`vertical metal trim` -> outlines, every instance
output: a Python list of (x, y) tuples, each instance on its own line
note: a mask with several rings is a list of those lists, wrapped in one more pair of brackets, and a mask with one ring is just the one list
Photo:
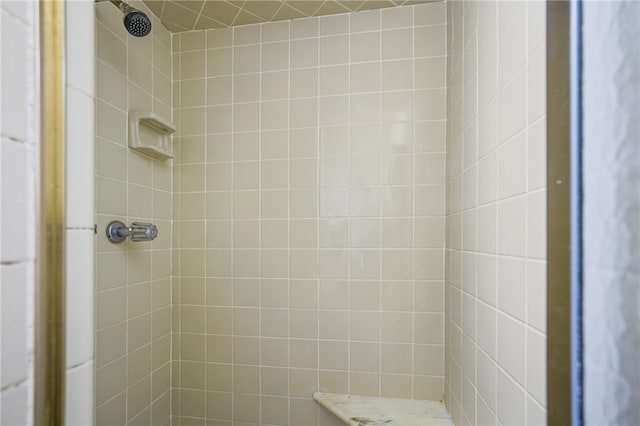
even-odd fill
[(582, 335), (582, 241), (582, 130), (582, 0), (571, 0), (570, 30), (571, 28), (570, 40), (571, 62), (570, 66), (571, 126), (570, 144), (571, 158), (571, 291), (571, 384), (572, 426), (579, 426), (583, 425), (583, 397), (582, 386), (583, 380)]
[(547, 181), (547, 425), (552, 426), (565, 426), (573, 424), (572, 407), (572, 305), (571, 296), (572, 233), (571, 224), (572, 220), (571, 117), (571, 1), (553, 0), (547, 2)]
[(64, 269), (65, 251), (65, 171), (64, 110), (65, 106), (64, 91), (64, 2), (60, 0), (45, 0), (39, 2), (40, 36), (40, 89), (41, 93), (40, 140), (40, 169), (37, 272), (35, 342), (35, 414), (35, 425), (59, 426), (64, 424), (65, 355), (65, 324), (64, 320), (65, 304), (65, 273)]

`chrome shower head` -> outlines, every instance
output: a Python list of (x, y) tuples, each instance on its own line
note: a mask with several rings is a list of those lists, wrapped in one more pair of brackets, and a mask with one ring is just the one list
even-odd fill
[(125, 27), (130, 34), (136, 37), (143, 37), (147, 35), (151, 32), (152, 25), (150, 20), (146, 14), (138, 10), (119, 0), (111, 0), (111, 2), (119, 8), (124, 15), (123, 22)]

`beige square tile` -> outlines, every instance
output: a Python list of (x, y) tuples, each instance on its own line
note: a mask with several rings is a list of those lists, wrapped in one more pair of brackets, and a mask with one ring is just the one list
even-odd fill
[(388, 397), (409, 398), (411, 394), (410, 388), (411, 390), (412, 377), (403, 375), (383, 375), (381, 377), (381, 395)]
[(521, 320), (525, 320), (526, 288), (526, 264), (525, 260), (500, 257), (498, 261), (498, 294), (499, 308)]
[(403, 312), (383, 312), (381, 320), (381, 338), (382, 342), (411, 343), (413, 337), (411, 331), (412, 316), (411, 313)]
[(283, 397), (261, 396), (261, 402), (262, 406), (261, 419), (265, 424), (288, 424), (289, 418), (289, 414), (288, 410), (289, 406), (289, 398)]
[(261, 53), (262, 57), (261, 72), (287, 69), (289, 66), (289, 43), (285, 41), (286, 42), (278, 42), (262, 44), (262, 49)]
[[(318, 340), (302, 339), (296, 339), (291, 341), (291, 346), (290, 359), (291, 367), (296, 368), (317, 368), (318, 364)], [(290, 380), (294, 377), (293, 370), (290, 375)], [(294, 387), (291, 383), (290, 387)]]
[(383, 91), (396, 90), (409, 90), (413, 89), (413, 77), (414, 73), (412, 60), (402, 60), (398, 61), (383, 62), (381, 68), (381, 88)]
[(350, 274), (352, 279), (379, 279), (380, 275), (380, 255), (377, 250), (355, 250), (350, 253)]
[(498, 401), (502, 402), (499, 406), (497, 412), (499, 422), (508, 422), (521, 423), (525, 421), (524, 415), (525, 401), (525, 397), (524, 392), (521, 387), (517, 385), (515, 381), (499, 368), (498, 373), (497, 387)]
[(314, 38), (310, 39), (296, 40), (291, 40), (290, 55), (291, 68), (303, 68), (318, 66), (318, 55), (319, 53), (318, 40)]
[(362, 11), (358, 13), (353, 13), (349, 15), (350, 19), (350, 32), (358, 32), (380, 30), (380, 17), (381, 9), (375, 9), (373, 10)]
[(351, 219), (350, 230), (350, 239), (352, 247), (365, 248), (376, 248), (380, 246), (380, 223), (379, 219), (363, 218)]
[[(315, 97), (318, 93), (318, 68), (306, 68), (304, 69), (294, 69), (290, 71), (290, 96), (293, 98), (298, 98)], [(313, 99), (314, 103), (315, 99)]]
[(350, 341), (361, 341), (378, 342), (380, 339), (380, 333), (381, 317), (378, 312), (369, 312), (353, 311), (349, 313)]
[(289, 352), (290, 342), (288, 339), (272, 338), (261, 338), (261, 364), (266, 366), (289, 367)]
[(251, 73), (260, 71), (260, 45), (255, 45), (237, 46), (233, 48), (233, 73), (238, 74)]
[(384, 373), (407, 374), (411, 373), (411, 364), (412, 352), (411, 345), (407, 344), (386, 343), (382, 343), (381, 348), (381, 371)]
[[(202, 374), (202, 379), (206, 379), (206, 383), (207, 391), (213, 391), (230, 392), (232, 389), (232, 366), (230, 365), (213, 363), (207, 364), (202, 364), (198, 363), (198, 374)], [(206, 369), (206, 372), (200, 371), (200, 366)]]
[(408, 58), (412, 56), (413, 44), (412, 29), (396, 29), (392, 30), (386, 30), (381, 32), (381, 51), (383, 60), (390, 59)]
[[(296, 339), (318, 339), (318, 312), (314, 309), (292, 309), (289, 313), (290, 317), (289, 328), (289, 336)], [(308, 356), (303, 359), (313, 359), (315, 358), (310, 358)], [(294, 347), (292, 342), (291, 351)]]
[(349, 330), (347, 326), (348, 320), (348, 315), (347, 311), (319, 311), (319, 335), (320, 339), (335, 339), (346, 340), (349, 335)]
[(352, 281), (349, 286), (349, 306), (351, 310), (378, 310), (380, 307), (380, 302), (381, 298), (379, 284), (374, 281)]
[(235, 45), (239, 45), (252, 44), (260, 43), (261, 39), (261, 27), (258, 25), (248, 25), (246, 26), (238, 26), (233, 29), (233, 40)]
[(289, 274), (291, 278), (308, 279), (313, 279), (318, 277), (318, 252), (315, 250), (298, 250), (294, 251), (291, 251), (289, 257)]
[(418, 27), (414, 28), (414, 53), (416, 57), (431, 57), (446, 56), (446, 26), (442, 25), (440, 26), (434, 26)]
[(290, 213), (291, 218), (316, 218), (318, 214), (318, 189), (293, 189), (289, 191)]
[(126, 387), (126, 364), (124, 358), (96, 370), (96, 382), (100, 384), (100, 386), (96, 388), (96, 405), (99, 406), (119, 393), (124, 391)]
[[(298, 19), (291, 21), (290, 28), (290, 36), (292, 39), (312, 37), (317, 36), (319, 32), (319, 18), (315, 17), (310, 17), (308, 18)], [(306, 2), (299, 1), (293, 4), (294, 7), (299, 8), (303, 6)], [(311, 1), (307, 5), (310, 7), (318, 7), (317, 3), (313, 4)]]
[(302, 158), (313, 157), (317, 155), (318, 137), (317, 129), (290, 129), (290, 154), (291, 158)]
[(413, 397), (417, 399), (436, 400), (441, 400), (444, 393), (444, 377), (424, 376), (413, 376)]
[(252, 395), (235, 393), (233, 396), (233, 415), (234, 421), (250, 423), (259, 423), (260, 403), (260, 397), (256, 395)]
[(348, 62), (349, 54), (349, 37), (346, 35), (322, 37), (319, 40), (319, 51), (320, 65), (324, 65), (343, 64)]
[[(348, 393), (348, 373), (340, 371), (335, 371), (319, 370), (319, 392), (342, 393)], [(328, 415), (335, 417), (332, 413)], [(330, 417), (327, 417), (328, 420)]]
[(268, 337), (287, 337), (288, 335), (289, 312), (285, 309), (281, 309), (261, 308), (261, 335)]
[(224, 307), (206, 307), (206, 332), (216, 334), (231, 334), (232, 330), (232, 309)]
[(383, 282), (381, 286), (381, 299), (382, 303), (381, 306), (383, 311), (411, 311), (413, 307), (413, 286), (411, 282)]
[(350, 56), (351, 62), (359, 62), (378, 61), (380, 58), (380, 49), (381, 37), (380, 32), (374, 31), (375, 32), (370, 32), (358, 34), (352, 34), (350, 37)]
[(348, 120), (349, 102), (349, 98), (346, 96), (332, 96), (330, 97), (321, 97), (319, 104), (320, 113), (319, 118), (319, 122), (321, 126), (333, 126), (346, 125)]
[(310, 279), (308, 280), (290, 280), (290, 306), (293, 308), (317, 308), (318, 304), (318, 299), (317, 292), (318, 284), (317, 280)]
[(291, 369), (290, 374), (290, 384), (289, 384), (291, 396), (296, 397), (305, 397), (318, 390), (318, 374), (315, 370), (307, 369)]
[[(261, 100), (267, 100), (280, 99), (287, 98), (289, 94), (289, 73), (286, 69), (285, 71), (269, 72), (263, 72), (261, 75)], [(292, 85), (292, 94), (293, 92), (293, 83)], [(291, 75), (293, 79), (293, 71)]]
[(209, 77), (229, 75), (232, 74), (232, 68), (233, 64), (232, 60), (233, 56), (233, 50), (229, 47), (224, 47), (226, 48), (212, 49), (207, 50), (207, 72)]
[(320, 309), (348, 309), (348, 282), (341, 280), (320, 280), (319, 305)]
[(233, 403), (232, 404), (233, 397), (233, 393), (221, 392), (207, 392), (206, 397), (207, 413), (215, 413), (215, 417), (223, 421), (226, 420), (230, 421), (233, 417), (232, 411)]
[(347, 370), (348, 366), (348, 342), (342, 341), (321, 340), (319, 343), (319, 366), (321, 369), (334, 370)]

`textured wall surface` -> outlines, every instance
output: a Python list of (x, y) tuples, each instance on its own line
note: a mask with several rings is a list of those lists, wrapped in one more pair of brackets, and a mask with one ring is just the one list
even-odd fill
[(447, 97), (447, 214), (446, 267), (446, 401), (456, 425), (537, 425), (545, 423), (546, 388), (545, 247), (546, 164), (545, 155), (545, 2), (503, 1), (447, 1), (448, 34)]
[(32, 425), (33, 383), (33, 324), (34, 318), (33, 299), (35, 278), (34, 271), (36, 258), (35, 231), (36, 224), (35, 207), (36, 172), (38, 135), (37, 131), (36, 48), (37, 20), (34, 2), (15, 2), (0, 3), (1, 87), (0, 132), (0, 262), (0, 425)]
[(66, 368), (66, 425), (85, 425), (93, 423), (94, 407), (94, 242), (94, 147), (93, 140), (95, 131), (94, 114), (94, 83), (95, 79), (94, 58), (94, 28), (95, 22), (94, 5), (91, 0), (68, 2), (66, 8), (66, 55), (65, 60), (66, 80), (66, 235)]
[(633, 1), (610, 2), (586, 2), (584, 8), (584, 66), (583, 70), (584, 110), (584, 202), (584, 288), (585, 424), (590, 425), (640, 425), (640, 369), (638, 365), (640, 354), (640, 203), (640, 46), (640, 4)]
[[(151, 111), (171, 120), (171, 35), (151, 14), (153, 30), (149, 36), (142, 38), (130, 37), (122, 24), (122, 13), (109, 2), (96, 4), (96, 124), (95, 149), (96, 221), (98, 228), (96, 239), (96, 315), (95, 319), (96, 369), (96, 425), (148, 424), (167, 425), (170, 419), (171, 265), (171, 185), (172, 161), (158, 161), (127, 149), (127, 113), (132, 109)], [(109, 243), (105, 236), (105, 227), (112, 220), (119, 220), (128, 224), (135, 221), (156, 223), (159, 230), (159, 237), (152, 242), (134, 243), (128, 240), (118, 245)], [(142, 3), (130, 2), (133, 7), (146, 10)]]
[(440, 3), (424, 5), (174, 35), (174, 113), (180, 133), (175, 142), (179, 150), (174, 177), (174, 285), (173, 414), (184, 423), (311, 425), (339, 424), (337, 418), (317, 406), (310, 396), (317, 391), (441, 400), (444, 378), (443, 302), (444, 254), (445, 6)]

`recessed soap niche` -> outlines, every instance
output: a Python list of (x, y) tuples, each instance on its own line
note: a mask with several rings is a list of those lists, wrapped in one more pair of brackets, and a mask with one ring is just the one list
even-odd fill
[(130, 148), (134, 150), (157, 159), (164, 160), (169, 159), (174, 157), (173, 150), (173, 142), (171, 136), (176, 130), (175, 126), (168, 120), (153, 112), (136, 110), (131, 110), (129, 113), (129, 128), (128, 143)]

